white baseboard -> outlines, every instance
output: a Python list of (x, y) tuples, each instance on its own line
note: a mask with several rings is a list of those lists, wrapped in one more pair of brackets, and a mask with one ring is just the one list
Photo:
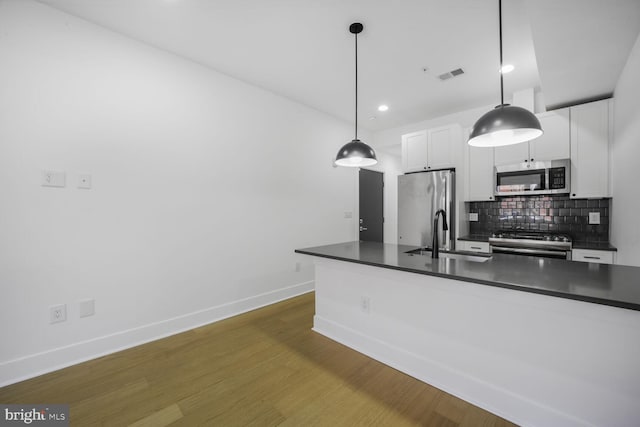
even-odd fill
[(364, 334), (345, 326), (316, 315), (314, 319), (314, 331), (426, 383), (521, 426), (560, 426), (568, 427), (591, 426), (592, 424), (543, 405), (477, 378), (446, 365), (446, 361), (436, 361)]
[(18, 382), (70, 366), (116, 352), (173, 335), (243, 313), (306, 293), (314, 291), (314, 281), (307, 281), (299, 284), (239, 300), (223, 304), (162, 321), (53, 349), (0, 363), (0, 387)]

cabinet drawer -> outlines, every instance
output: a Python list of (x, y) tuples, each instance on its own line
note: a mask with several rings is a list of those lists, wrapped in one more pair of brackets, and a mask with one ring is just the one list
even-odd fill
[(489, 243), (487, 242), (465, 241), (458, 241), (458, 249), (460, 250), (473, 252), (490, 253)]
[(614, 264), (614, 252), (610, 251), (589, 250), (585, 249), (573, 249), (572, 252), (572, 260), (576, 261), (596, 263), (610, 264)]

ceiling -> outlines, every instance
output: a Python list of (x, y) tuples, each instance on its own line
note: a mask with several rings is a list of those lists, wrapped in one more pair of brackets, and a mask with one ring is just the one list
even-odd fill
[[(347, 31), (351, 22), (363, 22), (365, 31), (358, 36), (359, 74), (359, 124), (372, 131), (390, 128), (488, 104), (497, 104), (499, 100), (497, 0), (193, 0), (38, 0), (44, 3), (133, 38), (192, 60), (226, 74), (350, 122), (354, 119), (354, 36)], [(640, 30), (640, 0), (504, 0), (503, 5), (504, 59), (517, 68), (504, 77), (507, 99), (512, 92), (528, 88), (541, 89), (547, 107), (562, 105), (611, 93)], [(444, 81), (436, 76), (458, 68), (465, 70), (463, 75)], [(384, 102), (390, 110), (381, 114), (376, 107)]]

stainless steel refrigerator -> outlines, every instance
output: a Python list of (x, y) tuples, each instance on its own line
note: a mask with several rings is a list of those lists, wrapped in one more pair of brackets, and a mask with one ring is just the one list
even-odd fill
[(442, 170), (440, 171), (412, 173), (398, 176), (398, 244), (428, 247), (432, 246), (432, 232), (435, 214), (440, 208), (446, 212), (446, 218), (449, 230), (443, 232), (442, 220), (439, 221), (439, 236), (440, 248), (454, 250), (455, 186), (455, 172), (451, 170)]

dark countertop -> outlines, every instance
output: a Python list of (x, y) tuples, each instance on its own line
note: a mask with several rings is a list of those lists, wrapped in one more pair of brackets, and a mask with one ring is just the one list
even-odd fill
[(594, 250), (613, 251), (617, 251), (617, 248), (613, 246), (608, 242), (587, 242), (574, 241), (572, 244), (572, 249), (583, 249)]
[(295, 250), (295, 252), (310, 255), (427, 275), (436, 276), (487, 285), (618, 307), (640, 311), (640, 267), (591, 263), (502, 254), (495, 254), (486, 262), (477, 262), (448, 258), (441, 258), (434, 260), (428, 256), (406, 254), (405, 252), (418, 248), (413, 246), (386, 244), (373, 242), (346, 242), (337, 244)]
[[(608, 242), (596, 242), (576, 241), (572, 241), (572, 248), (575, 249), (603, 250), (606, 251), (617, 251), (617, 248), (613, 246)], [(468, 234), (470, 235), (461, 236), (456, 239), (458, 240), (465, 241), (469, 241), (488, 242), (489, 234)]]

